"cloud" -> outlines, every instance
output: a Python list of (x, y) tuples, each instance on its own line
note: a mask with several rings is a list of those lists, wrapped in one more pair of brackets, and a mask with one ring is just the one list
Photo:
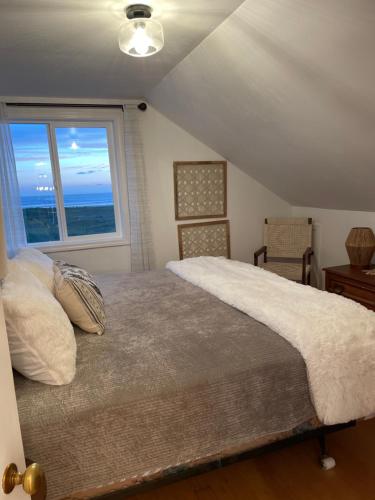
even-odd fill
[(95, 173), (95, 170), (89, 170), (87, 171), (79, 171), (75, 173), (78, 175), (86, 175)]
[[(109, 164), (104, 162), (98, 163), (88, 162), (82, 161), (82, 164), (80, 164), (64, 165), (63, 170), (65, 171), (70, 170), (74, 170), (78, 169), (80, 170), (86, 166), (96, 170), (99, 171), (107, 169), (109, 169)], [(59, 159), (61, 160), (65, 158), (60, 156)]]

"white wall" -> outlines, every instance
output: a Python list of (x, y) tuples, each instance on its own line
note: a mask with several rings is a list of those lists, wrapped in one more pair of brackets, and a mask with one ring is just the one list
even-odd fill
[[(158, 112), (150, 106), (146, 112), (140, 114), (143, 139), (152, 223), (152, 232), (155, 250), (156, 268), (163, 268), (167, 260), (178, 259), (177, 223), (174, 218), (173, 160), (214, 160), (223, 158)], [(232, 258), (244, 261), (252, 261), (252, 252), (262, 244), (263, 219), (268, 216), (290, 216), (291, 208), (288, 204), (233, 165), (228, 162), (228, 218), (231, 223), (231, 236)], [(100, 272), (124, 270), (130, 270), (130, 254), (128, 246), (120, 246), (49, 254), (52, 258), (64, 260), (86, 268), (93, 272)]]
[(94, 248), (82, 250), (57, 252), (47, 254), (54, 260), (62, 260), (81, 267), (91, 272), (96, 273), (125, 270), (123, 271), (130, 271), (130, 248), (127, 244), (122, 246), (114, 246), (99, 248)]
[(361, 226), (366, 227), (370, 227), (375, 231), (375, 212), (369, 212), (350, 211), (326, 209), (299, 207), (292, 207), (292, 212), (293, 216), (301, 216), (312, 217), (314, 225), (314, 247), (316, 263), (319, 268), (348, 264), (349, 260), (345, 247), (345, 241), (351, 228)]
[[(154, 109), (150, 108), (142, 117), (143, 125), (145, 157), (147, 168), (147, 175), (152, 218), (152, 230), (155, 248), (157, 267), (163, 267), (168, 260), (178, 258), (177, 223), (174, 218), (173, 171), (173, 160), (214, 160), (223, 158)], [(232, 258), (245, 261), (252, 260), (253, 250), (262, 244), (263, 224), (265, 216), (280, 215), (287, 215), (291, 212), (289, 205), (233, 165), (228, 162), (228, 218), (230, 222), (232, 254)]]

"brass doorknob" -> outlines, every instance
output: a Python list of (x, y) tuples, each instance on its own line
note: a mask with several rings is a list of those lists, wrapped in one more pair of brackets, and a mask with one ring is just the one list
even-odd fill
[(33, 463), (27, 467), (24, 473), (19, 473), (17, 467), (14, 463), (10, 463), (5, 469), (2, 480), (2, 487), (5, 494), (10, 494), (17, 485), (22, 485), (25, 492), (29, 495), (33, 495), (39, 492), (42, 488), (45, 481), (45, 475), (39, 464)]

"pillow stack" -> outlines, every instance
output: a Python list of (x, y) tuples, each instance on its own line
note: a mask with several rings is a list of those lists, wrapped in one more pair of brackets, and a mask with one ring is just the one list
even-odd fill
[(74, 378), (76, 367), (76, 344), (73, 328), (68, 318), (60, 304), (54, 297), (51, 289), (53, 285), (53, 261), (36, 250), (30, 249), (25, 249), (15, 258), (9, 262), (8, 273), (4, 281), (2, 292), (2, 296), (10, 351), (13, 367), (23, 375), (33, 380), (53, 385), (61, 385), (70, 383)]
[(36, 249), (26, 248), (20, 251), (15, 258), (9, 261), (8, 271), (1, 292), (4, 309), (9, 345), (13, 368), (32, 380), (53, 385), (62, 385), (70, 383), (74, 378), (76, 370), (76, 344), (72, 322), (85, 331), (91, 333), (103, 334), (105, 319), (103, 298), (91, 275), (78, 267), (69, 265), (63, 262), (56, 262)]

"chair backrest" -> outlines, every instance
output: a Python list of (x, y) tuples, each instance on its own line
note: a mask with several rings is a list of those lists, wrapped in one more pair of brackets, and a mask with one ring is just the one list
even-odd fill
[(264, 243), (267, 247), (267, 256), (273, 258), (302, 258), (306, 248), (312, 246), (312, 220), (309, 218), (268, 218), (265, 220), (264, 233)]

